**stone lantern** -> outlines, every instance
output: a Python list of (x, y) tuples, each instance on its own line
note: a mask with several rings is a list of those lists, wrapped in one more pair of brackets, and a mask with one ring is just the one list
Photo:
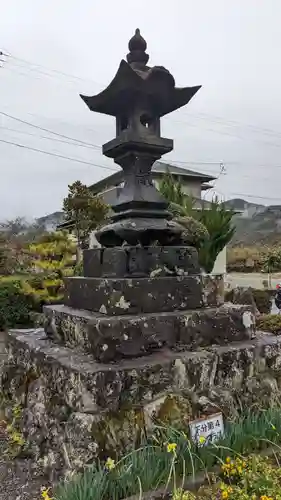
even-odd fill
[(272, 357), (281, 357), (281, 340), (260, 334), (256, 339), (253, 306), (224, 304), (223, 275), (202, 275), (198, 262), (198, 253), (194, 241), (185, 239), (182, 227), (171, 219), (166, 202), (153, 186), (150, 173), (154, 161), (173, 149), (173, 141), (160, 136), (160, 118), (184, 105), (195, 95), (199, 87), (177, 89), (171, 74), (163, 67), (148, 67), (145, 42), (138, 30), (130, 41), (127, 62), (122, 61), (115, 77), (106, 90), (93, 97), (82, 96), (90, 110), (116, 117), (116, 137), (103, 146), (103, 153), (123, 168), (125, 181), (124, 187), (115, 205), (112, 221), (97, 232), (102, 247), (83, 251), (83, 276), (65, 277), (64, 303), (44, 306), (44, 328), (9, 331), (7, 343), (9, 357), (2, 371), (2, 399), (11, 405), (7, 415), (12, 415), (15, 405), (22, 405), (19, 427), (25, 438), (25, 450), (46, 468), (45, 472), (63, 473), (76, 471), (96, 460), (111, 456), (112, 451), (128, 453), (142, 437), (152, 431), (155, 421), (188, 424), (189, 419), (216, 412), (221, 408), (224, 413), (236, 413), (236, 402), (248, 404), (258, 403), (261, 394), (272, 402), (271, 391), (266, 395), (262, 379), (272, 377)]
[(160, 121), (162, 117), (187, 104), (201, 86), (181, 88), (176, 88), (174, 78), (166, 68), (159, 66), (147, 67), (149, 57), (146, 51), (147, 45), (138, 28), (129, 42), (129, 52), (127, 56), (127, 62), (123, 59), (114, 78), (107, 88), (96, 96), (91, 97), (81, 96), (91, 111), (116, 117), (116, 137), (112, 140), (103, 145), (103, 154), (111, 158), (123, 169), (125, 182), (117, 201), (112, 207), (115, 213), (112, 218), (112, 223), (102, 228), (97, 234), (97, 238), (103, 246), (119, 246), (125, 243), (132, 245), (140, 244), (147, 246), (157, 241), (161, 244), (167, 244), (179, 238), (182, 228), (174, 222), (170, 221), (170, 215), (167, 210), (167, 203), (153, 185), (151, 177), (151, 169), (154, 162), (173, 149), (173, 140), (161, 137)]

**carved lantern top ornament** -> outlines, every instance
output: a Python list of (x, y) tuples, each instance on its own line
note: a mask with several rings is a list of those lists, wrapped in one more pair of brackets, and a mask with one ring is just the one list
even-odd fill
[(103, 154), (114, 159), (115, 163), (121, 166), (124, 172), (124, 186), (113, 208), (114, 212), (111, 223), (101, 228), (97, 234), (97, 238), (103, 246), (119, 246), (123, 244), (147, 246), (156, 242), (165, 245), (179, 243), (182, 227), (173, 222), (167, 209), (167, 203), (153, 185), (151, 178), (151, 169), (154, 162), (173, 149), (173, 140), (161, 137), (160, 126), (161, 117), (187, 104), (200, 88), (200, 86), (180, 88), (175, 88), (175, 80), (169, 71), (161, 66), (147, 67), (149, 57), (146, 51), (147, 45), (138, 28), (129, 42), (129, 52), (127, 56), (127, 62), (123, 59), (114, 78), (107, 88), (97, 95), (90, 97), (80, 95), (90, 110), (116, 117), (116, 137), (112, 140), (103, 145)]

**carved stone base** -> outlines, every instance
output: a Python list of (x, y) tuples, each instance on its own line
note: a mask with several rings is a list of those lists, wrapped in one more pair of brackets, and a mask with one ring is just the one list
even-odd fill
[(133, 358), (147, 355), (157, 351), (162, 351), (168, 347), (176, 351), (184, 349), (192, 350), (217, 344), (224, 345), (233, 341), (249, 340), (255, 333), (255, 321), (251, 306), (236, 306), (229, 304), (220, 307), (191, 311), (145, 314), (136, 316), (128, 315), (107, 317), (103, 315), (80, 310), (76, 310), (65, 306), (45, 306), (46, 323), (45, 330), (48, 336), (57, 343), (82, 350), (93, 355), (94, 358), (100, 362), (116, 362), (122, 358)]

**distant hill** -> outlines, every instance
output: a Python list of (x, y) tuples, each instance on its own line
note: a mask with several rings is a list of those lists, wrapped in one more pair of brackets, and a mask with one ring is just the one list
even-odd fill
[(226, 208), (235, 210), (240, 212), (240, 217), (250, 218), (254, 215), (258, 213), (263, 212), (266, 207), (264, 205), (252, 203), (238, 198), (236, 199), (229, 200), (223, 203)]
[(223, 204), (227, 208), (236, 210), (240, 212), (232, 219), (236, 227), (236, 232), (232, 241), (232, 245), (240, 244), (249, 245), (258, 243), (265, 244), (281, 243), (281, 205), (266, 206), (252, 203), (241, 199), (234, 199), (226, 202)]
[[(281, 205), (276, 205), (266, 206), (249, 202), (245, 200), (237, 198), (224, 202), (224, 206), (229, 209), (232, 209), (240, 213), (234, 216), (233, 221), (236, 227), (236, 232), (230, 245), (244, 244), (242, 245), (250, 245), (259, 243), (270, 244), (281, 242)], [(58, 225), (64, 221), (64, 214), (60, 210), (49, 215), (37, 219), (36, 221), (39, 225), (44, 227), (48, 231), (54, 231)]]

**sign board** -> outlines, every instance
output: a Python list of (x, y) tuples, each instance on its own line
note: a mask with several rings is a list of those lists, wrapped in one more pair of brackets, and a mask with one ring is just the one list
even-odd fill
[(209, 416), (194, 420), (189, 423), (190, 429), (191, 440), (199, 446), (204, 446), (214, 442), (224, 436), (224, 425), (222, 413), (217, 413)]

